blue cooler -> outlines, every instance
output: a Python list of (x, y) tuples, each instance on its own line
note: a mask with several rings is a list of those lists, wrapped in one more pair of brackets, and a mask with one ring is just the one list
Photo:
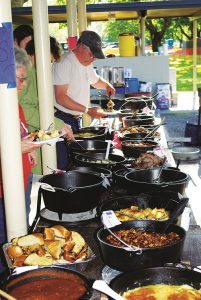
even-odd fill
[(138, 78), (125, 78), (125, 94), (127, 94), (134, 93), (139, 91), (139, 82)]

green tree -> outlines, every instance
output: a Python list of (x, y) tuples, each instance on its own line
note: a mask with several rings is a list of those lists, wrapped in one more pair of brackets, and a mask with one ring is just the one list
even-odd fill
[[(193, 23), (190, 19), (185, 17), (181, 17), (174, 20), (175, 24), (175, 27), (179, 28), (181, 35), (183, 35), (186, 39), (187, 40), (192, 40), (193, 38)], [(200, 18), (197, 22), (197, 36), (200, 37), (201, 37), (201, 22)]]
[(131, 21), (125, 20), (117, 20), (115, 21), (107, 21), (109, 22), (105, 23), (105, 27), (103, 31), (103, 35), (102, 37), (105, 42), (113, 42), (118, 40), (118, 35), (121, 33), (134, 33), (134, 35), (138, 35), (138, 25), (136, 20), (129, 20)]
[(166, 32), (168, 28), (171, 24), (171, 19), (169, 18), (161, 18), (159, 19), (146, 19), (146, 27), (149, 32), (150, 36), (150, 39), (152, 44), (152, 48), (153, 52), (157, 52), (158, 51), (158, 47), (161, 45), (164, 38)]

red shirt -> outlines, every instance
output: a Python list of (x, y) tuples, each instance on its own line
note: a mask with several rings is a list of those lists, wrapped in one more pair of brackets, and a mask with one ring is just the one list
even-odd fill
[[(25, 191), (27, 186), (28, 180), (28, 178), (30, 174), (31, 170), (31, 165), (29, 159), (28, 153), (24, 153), (25, 154), (22, 154), (23, 169), (24, 181), (24, 185)], [(26, 123), (22, 107), (19, 104), (18, 109), (19, 107), (19, 111), (20, 125), (21, 137), (24, 137), (28, 132), (26, 125)], [(0, 171), (0, 198), (4, 197), (3, 196), (3, 190), (2, 179), (2, 175)]]

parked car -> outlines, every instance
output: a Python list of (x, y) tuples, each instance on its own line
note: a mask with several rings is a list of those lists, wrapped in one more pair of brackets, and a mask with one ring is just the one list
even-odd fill
[(114, 43), (109, 43), (104, 49), (103, 47), (103, 51), (105, 55), (105, 56), (112, 55), (119, 56), (119, 47), (118, 42), (112, 42)]

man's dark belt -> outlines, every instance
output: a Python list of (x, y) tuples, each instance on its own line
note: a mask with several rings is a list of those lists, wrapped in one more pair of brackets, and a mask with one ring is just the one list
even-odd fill
[(62, 111), (55, 107), (56, 111), (57, 111), (62, 115), (73, 118), (74, 119), (78, 119), (82, 117), (79, 115), (73, 115)]

